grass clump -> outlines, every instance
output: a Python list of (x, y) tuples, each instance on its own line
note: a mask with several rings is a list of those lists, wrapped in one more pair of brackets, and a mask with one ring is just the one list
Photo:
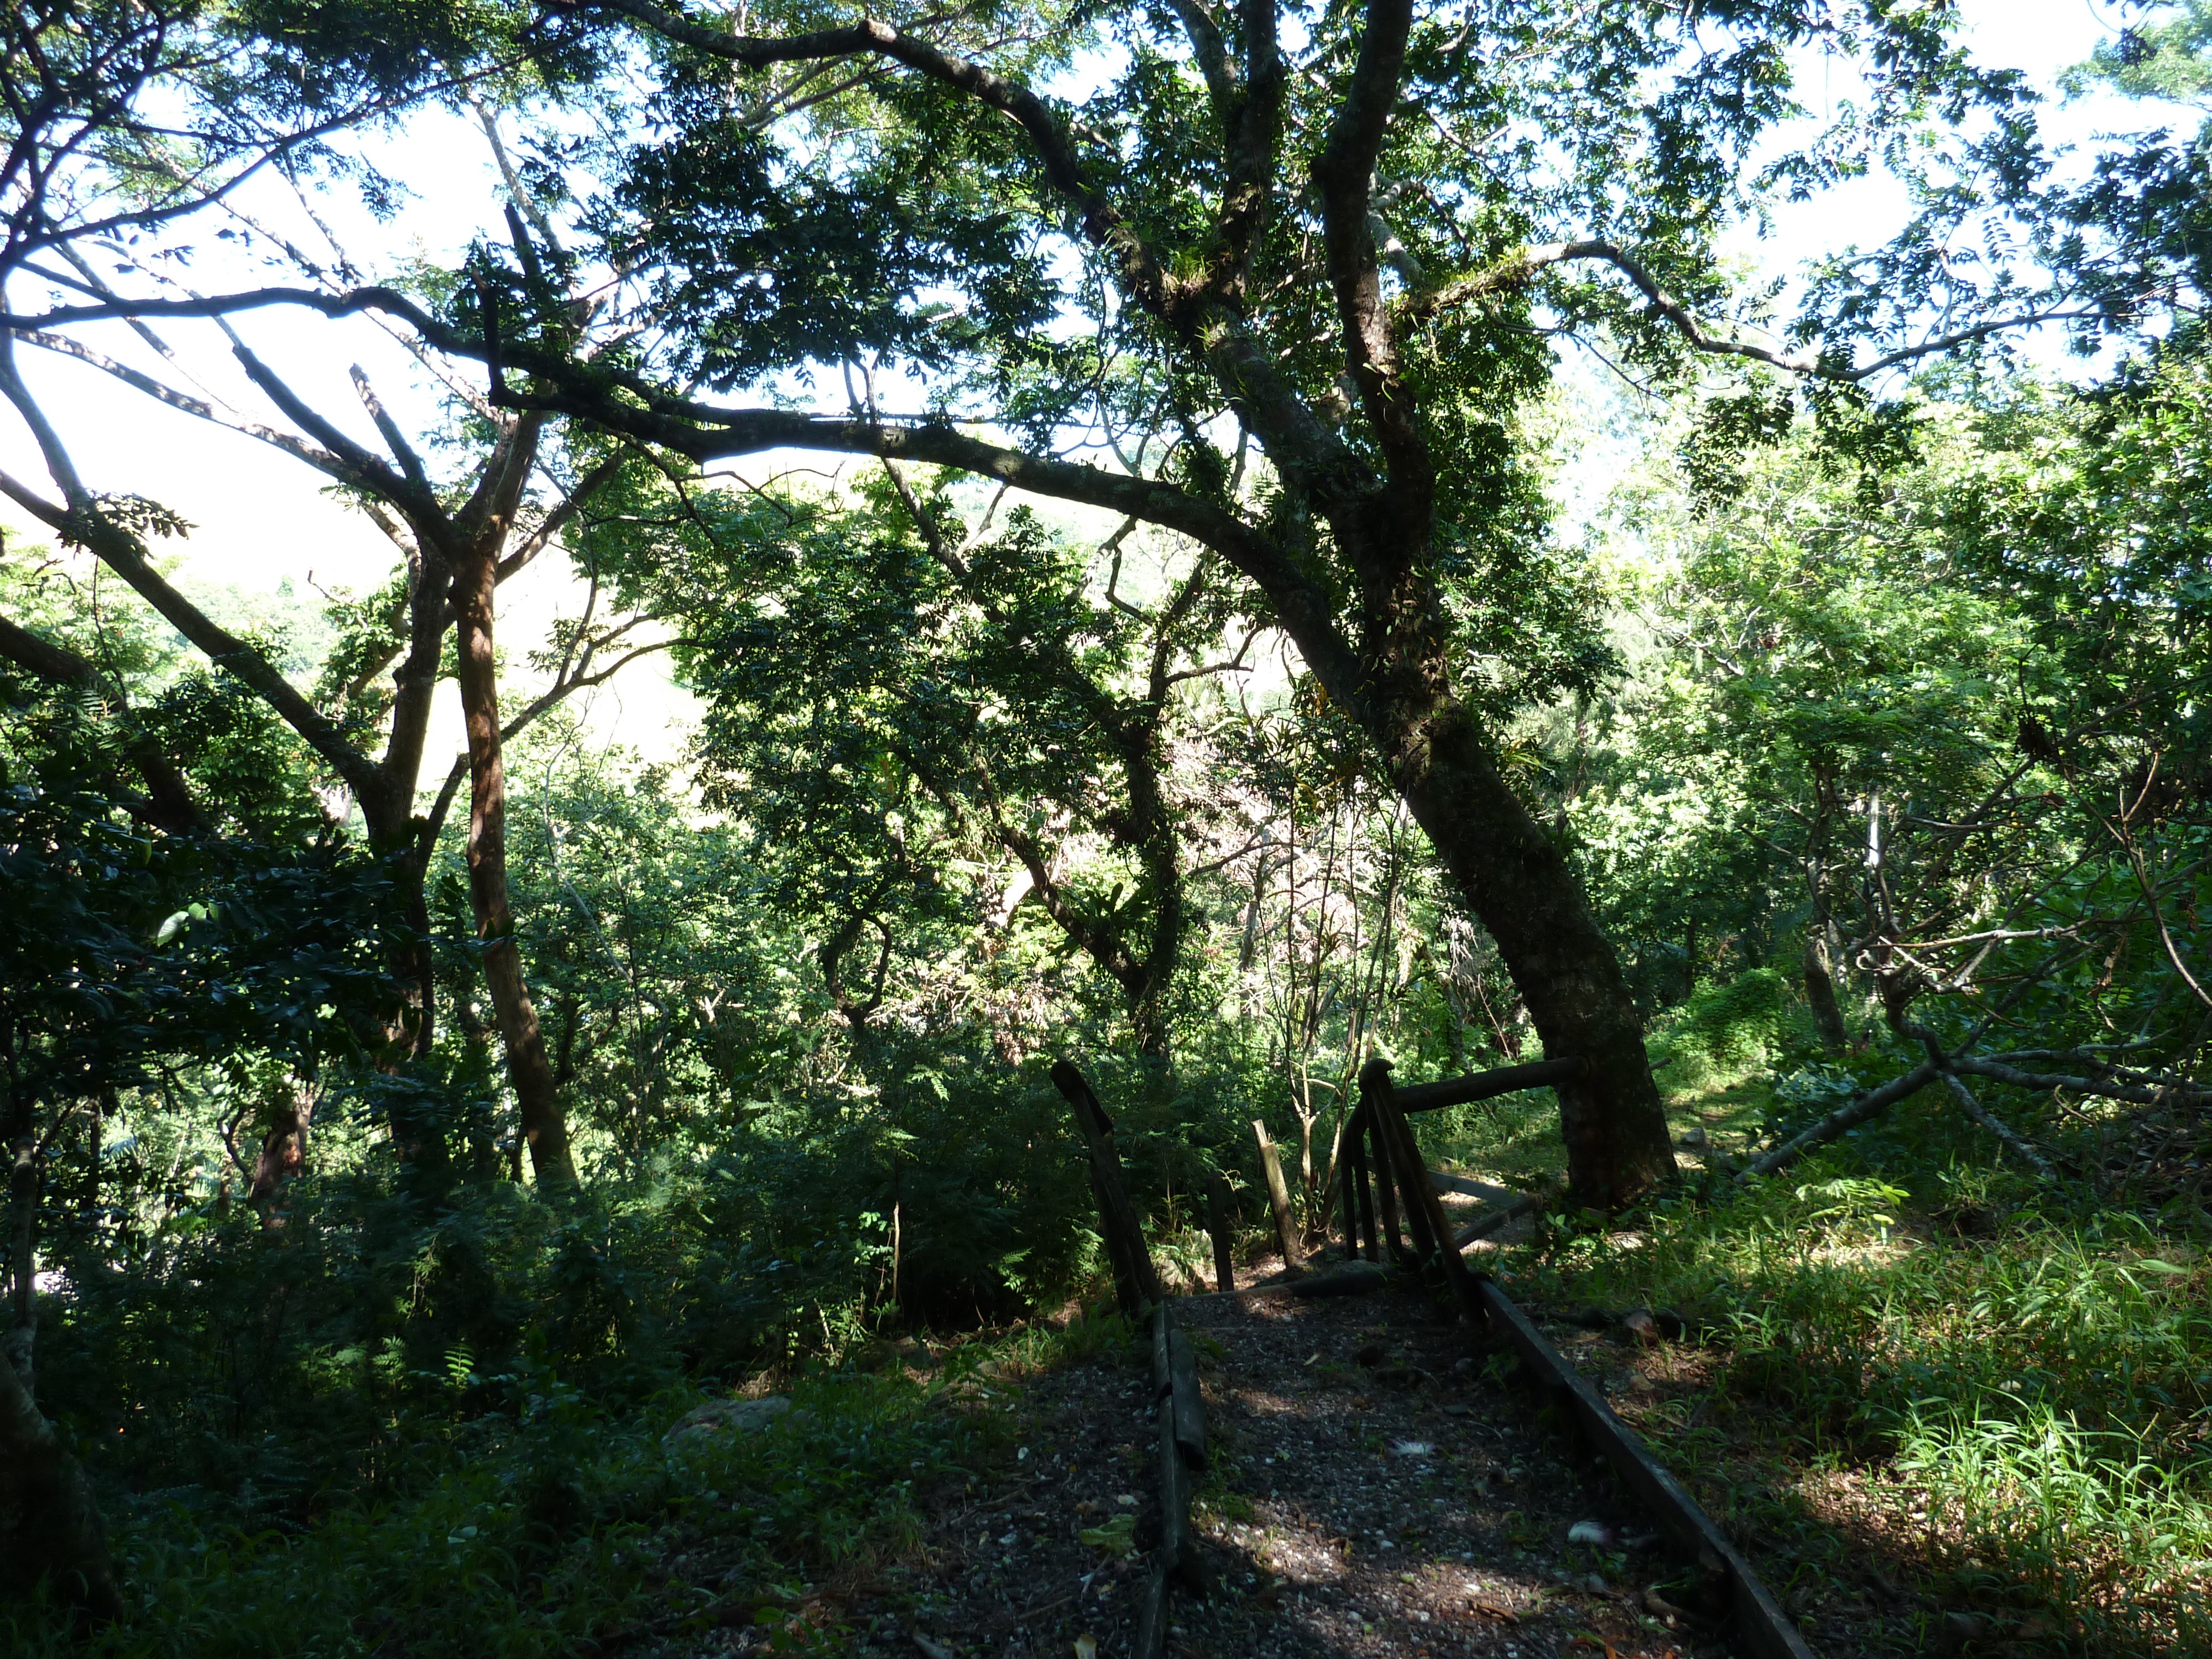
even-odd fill
[(2139, 1214), (2027, 1202), (2011, 1177), (1968, 1167), (1870, 1170), (1861, 1149), (1845, 1146), (1720, 1203), (1681, 1196), (1652, 1208), (1632, 1234), (1558, 1230), (1528, 1251), (1518, 1293), (1550, 1304), (1667, 1307), (1707, 1335), (1711, 1405), (1729, 1431), (1668, 1438), (1669, 1461), (1716, 1471), (1746, 1443), (1801, 1472), (1824, 1463), (1876, 1476), (1857, 1486), (1886, 1534), (1969, 1601), (2040, 1607), (2101, 1653), (2212, 1650), (2212, 1463), (2203, 1443), (2212, 1413), (2212, 1279), (2194, 1249)]
[(522, 1419), (478, 1419), (442, 1473), (419, 1492), (392, 1501), (335, 1506), (307, 1525), (285, 1528), (214, 1525), (185, 1504), (145, 1502), (120, 1518), (114, 1540), (137, 1606), (125, 1623), (85, 1644), (64, 1613), (43, 1603), (0, 1611), (0, 1647), (28, 1658), (93, 1651), (118, 1659), (258, 1659), (402, 1652), (424, 1659), (538, 1659), (617, 1635), (670, 1635), (769, 1616), (802, 1599), (806, 1577), (903, 1551), (915, 1541), (928, 1489), (963, 1479), (990, 1425), (954, 1400), (958, 1367), (938, 1381), (823, 1372), (793, 1385), (793, 1410), (766, 1429), (704, 1443), (664, 1444), (663, 1434), (700, 1396), (674, 1390), (628, 1417), (610, 1417), (574, 1390), (552, 1384)]

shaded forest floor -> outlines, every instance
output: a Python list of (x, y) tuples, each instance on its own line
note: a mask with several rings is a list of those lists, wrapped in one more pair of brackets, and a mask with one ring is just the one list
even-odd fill
[[(1615, 1223), (1547, 1214), (1480, 1256), (1741, 1546), (1822, 1656), (1944, 1654), (1973, 1659), (2206, 1651), (2200, 1419), (2154, 1407), (2212, 1370), (2211, 1271), (2182, 1211), (2037, 1194), (1939, 1115), (1900, 1118), (1723, 1205), (1682, 1193)], [(1149, 1351), (1115, 1316), (1063, 1314), (947, 1341), (875, 1342), (828, 1365), (765, 1372), (708, 1404), (688, 1382), (617, 1405), (548, 1381), (513, 1415), (468, 1413), (459, 1389), (435, 1472), (389, 1501), (329, 1494), (304, 1521), (275, 1528), (195, 1489), (112, 1495), (111, 1516), (138, 1610), (98, 1649), (122, 1659), (304, 1654), (680, 1659), (793, 1650), (945, 1657), (1127, 1654), (1153, 1534)], [(1177, 1605), (1176, 1659), (1342, 1656), (1718, 1659), (1729, 1644), (1699, 1618), (1687, 1565), (1649, 1545), (1652, 1528), (1430, 1291), (1401, 1287), (1344, 1299), (1186, 1297), (1178, 1307), (1199, 1350), (1215, 1450), (1194, 1508), (1217, 1594)], [(1542, 1187), (1558, 1145), (1546, 1103), (1531, 1099), (1422, 1128), (1436, 1164), (1516, 1188)], [(1677, 1096), (1673, 1121), (1690, 1173), (1771, 1133), (1772, 1094), (1741, 1084)], [(0, 1607), (0, 1650), (54, 1656), (86, 1651), (57, 1614)], [(743, 1429), (682, 1431), (770, 1395), (793, 1407)], [(2132, 1466), (2111, 1462), (2108, 1421), (2143, 1425)], [(1196, 1257), (1196, 1238), (1161, 1238), (1164, 1260)], [(1240, 1272), (1248, 1290), (1280, 1271), (1266, 1259)], [(1640, 1334), (1636, 1309), (1680, 1316)]]
[[(1194, 1509), (1216, 1589), (1203, 1603), (1179, 1598), (1170, 1651), (1188, 1659), (1254, 1656), (1615, 1655), (1617, 1659), (1682, 1659), (1734, 1652), (1720, 1627), (1692, 1613), (1694, 1574), (1661, 1541), (1649, 1517), (1502, 1376), (1506, 1368), (1422, 1291), (1396, 1290), (1324, 1301), (1188, 1297), (1176, 1306), (1200, 1352), (1213, 1456)], [(1046, 1656), (1127, 1653), (1148, 1573), (1143, 1553), (1156, 1536), (1149, 1360), (1126, 1338), (1037, 1370), (999, 1366), (999, 1427), (963, 1480), (927, 1496), (925, 1527), (908, 1548), (807, 1585), (754, 1623), (670, 1644), (665, 1651), (705, 1655), (810, 1647), (887, 1654)], [(1737, 1529), (1824, 1653), (1904, 1655), (1930, 1650), (1932, 1606), (1898, 1588), (1909, 1565), (1863, 1554), (1849, 1579), (1808, 1568), (1789, 1539)], [(1694, 1395), (1698, 1368), (1684, 1354), (1621, 1346), (1563, 1325), (1553, 1333), (1625, 1407)], [(1604, 1542), (1570, 1542), (1577, 1523), (1595, 1523)], [(983, 1406), (994, 1384), (977, 1381), (968, 1397)]]

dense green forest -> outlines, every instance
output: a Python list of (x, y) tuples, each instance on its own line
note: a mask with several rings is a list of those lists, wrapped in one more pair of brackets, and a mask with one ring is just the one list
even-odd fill
[[(804, 0), (37, 0), (0, 17), (0, 397), (9, 406), (0, 571), (1, 1647), (27, 1655), (709, 1653), (737, 1605), (781, 1647), (861, 1643), (796, 1614), (806, 1584), (911, 1552), (934, 1505), (1005, 1447), (1023, 1378), (1128, 1343), (1055, 1060), (1097, 1085), (1170, 1288), (1212, 1287), (1204, 1194), (1225, 1177), (1248, 1261), (1276, 1248), (1255, 1120), (1277, 1143), (1306, 1248), (1336, 1238), (1340, 1133), (1363, 1064), (1418, 1082), (1555, 1055), (1587, 1060), (1581, 1080), (1420, 1119), (1430, 1160), (1543, 1200), (1486, 1264), (1534, 1308), (1664, 1308), (1698, 1350), (1697, 1408), (1653, 1407), (1640, 1426), (1732, 1528), (1792, 1540), (1806, 1613), (1871, 1549), (1975, 1652), (2212, 1653), (2212, 513), (2211, 4), (2115, 5), (2106, 41), (2055, 85), (1978, 63), (1948, 0), (891, 5), (876, 15)], [(210, 459), (255, 447), (386, 550), (375, 582), (318, 581), (311, 525), (280, 592), (240, 581), (104, 422), (144, 404)], [(1874, 236), (1769, 259), (1755, 235), (1870, 179), (1894, 185)], [(796, 1399), (789, 1422), (689, 1458), (663, 1435), (732, 1391)], [(2132, 124), (2067, 144), (2051, 130), (2089, 98)], [(501, 606), (529, 581), (558, 596), (542, 625)]]

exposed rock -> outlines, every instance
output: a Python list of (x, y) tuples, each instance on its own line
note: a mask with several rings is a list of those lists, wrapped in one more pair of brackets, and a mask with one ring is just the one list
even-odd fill
[(1630, 1311), (1620, 1320), (1620, 1328), (1637, 1341), (1648, 1346), (1659, 1344), (1665, 1340), (1659, 1326), (1649, 1311), (1639, 1309)]
[(668, 1448), (690, 1449), (714, 1444), (726, 1437), (759, 1431), (787, 1415), (795, 1422), (809, 1420), (811, 1413), (795, 1411), (787, 1396), (770, 1395), (757, 1399), (728, 1399), (709, 1401), (691, 1411), (664, 1436), (663, 1444)]

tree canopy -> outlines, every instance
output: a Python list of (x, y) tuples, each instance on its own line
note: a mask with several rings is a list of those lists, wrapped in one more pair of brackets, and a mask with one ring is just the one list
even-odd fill
[[(326, 1538), (479, 1479), (524, 1492), (484, 1533), (523, 1651), (581, 1638), (531, 1600), (589, 1505), (554, 1463), (629, 1470), (626, 1434), (686, 1388), (850, 1366), (878, 1338), (1041, 1318), (1108, 1273), (1050, 1066), (1073, 1059), (1097, 1085), (1171, 1279), (1206, 1194), (1294, 1258), (1342, 1226), (1358, 1079), (1380, 1060), (1407, 1083), (1547, 1058), (1557, 1086), (1424, 1119), (1428, 1152), (1540, 1198), (1510, 1269), (1557, 1308), (1619, 1293), (1736, 1334), (1724, 1370), (1947, 1501), (1976, 1448), (2042, 1422), (2117, 1515), (2152, 1481), (2201, 1529), (2202, 1333), (2153, 1297), (2136, 1310), (2172, 1352), (2117, 1370), (2100, 1322), (2145, 1269), (2196, 1285), (2203, 1048), (2212, 1025), (2207, 678), (2204, 5), (2142, 6), (2054, 83), (1978, 59), (1957, 5), (1886, 1), (892, 6), (596, 0), (50, 0), (0, 21), (0, 394), (17, 423), (0, 592), (0, 1129), (10, 1156), (0, 1489), (9, 1572), (124, 1623), (197, 1594), (196, 1568), (147, 1565), (203, 1524)], [(317, 585), (307, 523), (283, 591), (253, 596), (100, 417), (143, 405), (227, 457), (252, 445), (378, 538), (372, 580)], [(2195, 1613), (2133, 1610), (2155, 1531), (2111, 1524), (2087, 1589), (2002, 1506), (1977, 1548), (2070, 1640), (2155, 1650), (2203, 1633)], [(897, 1533), (909, 1498), (828, 1500), (821, 1462), (775, 1473), (750, 1574)], [(1988, 1283), (2063, 1228), (2098, 1291), (1998, 1375), (1963, 1359), (2019, 1309)], [(1879, 241), (1769, 269), (1753, 234), (1881, 175), (1902, 203)], [(871, 1440), (853, 1478), (890, 1489), (956, 1448), (884, 1394)], [(649, 673), (690, 700), (680, 758), (646, 757), (602, 703)], [(327, 1614), (331, 1648), (449, 1646), (434, 1595), (376, 1635), (368, 1604)], [(1948, 1347), (1879, 1311), (1976, 1283)], [(2064, 99), (2142, 112), (2142, 130), (2065, 144)], [(1279, 1196), (1269, 1122), (1297, 1139)]]

